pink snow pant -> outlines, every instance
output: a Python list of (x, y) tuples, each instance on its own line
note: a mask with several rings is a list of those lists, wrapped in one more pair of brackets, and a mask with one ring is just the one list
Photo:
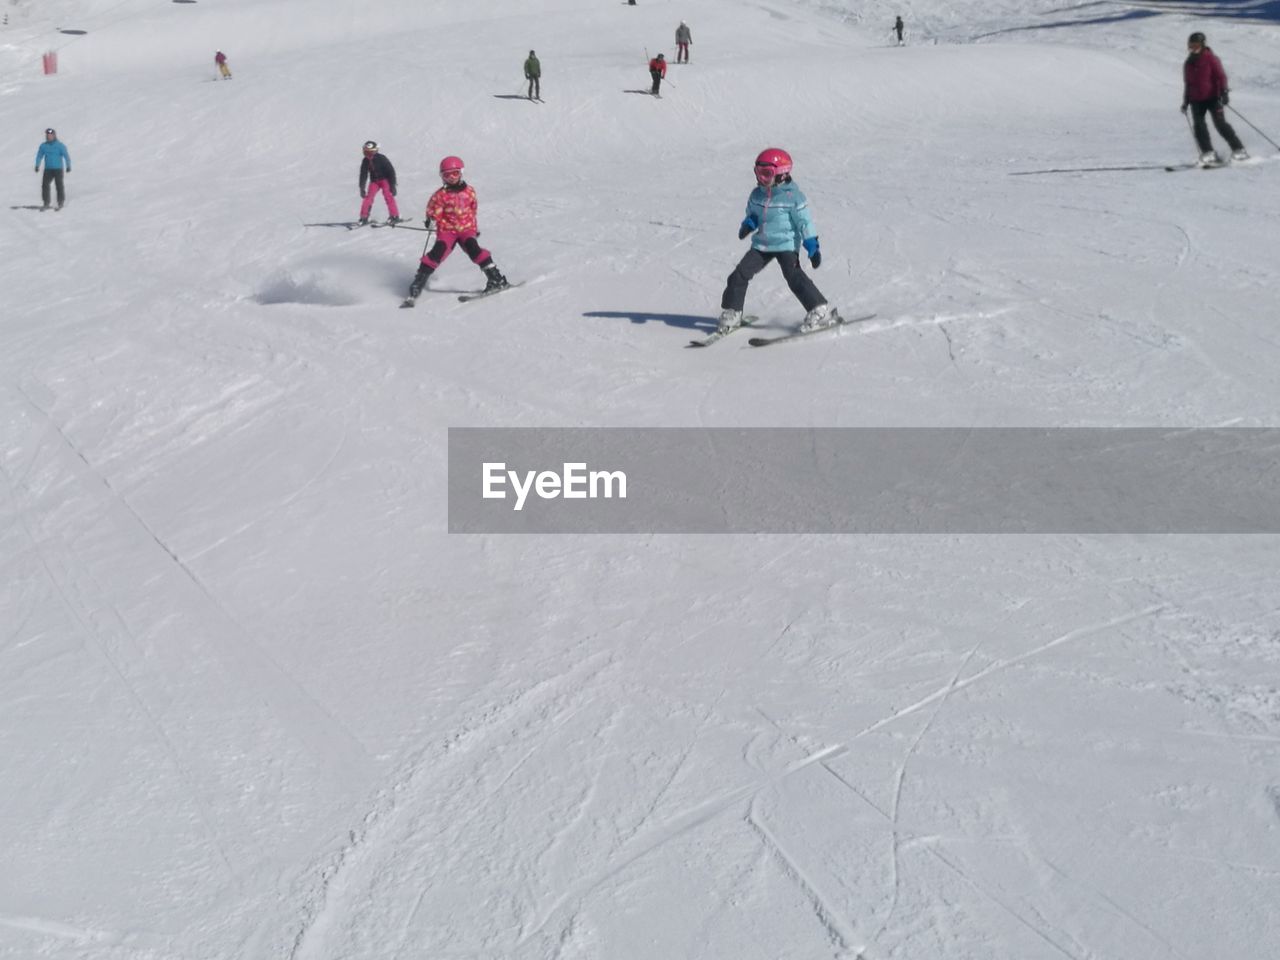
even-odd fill
[(455, 245), (460, 246), (475, 264), (482, 267), (491, 260), (491, 253), (479, 246), (476, 231), (453, 232), (440, 230), (437, 234), (437, 241), (426, 254), (422, 255), (421, 262), (433, 270), (437, 269), (450, 253)]
[(371, 181), (360, 209), (360, 218), (367, 218), (369, 214), (377, 193), (382, 192), (384, 196), (389, 213), (391, 217), (399, 217), (398, 207), (394, 196), (391, 191), (389, 180)]

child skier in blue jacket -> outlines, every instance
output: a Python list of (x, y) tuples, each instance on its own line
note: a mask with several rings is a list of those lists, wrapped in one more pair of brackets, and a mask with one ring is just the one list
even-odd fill
[(799, 260), (799, 250), (803, 247), (814, 270), (819, 267), (821, 260), (817, 235), (804, 193), (791, 181), (792, 159), (786, 151), (772, 147), (760, 153), (755, 162), (757, 185), (748, 198), (747, 215), (738, 231), (740, 240), (754, 232), (751, 247), (729, 277), (722, 297), (718, 331), (727, 332), (741, 325), (746, 294), (750, 280), (770, 262), (776, 260), (790, 289), (807, 311), (800, 330), (809, 331), (837, 322), (838, 316), (802, 269)]

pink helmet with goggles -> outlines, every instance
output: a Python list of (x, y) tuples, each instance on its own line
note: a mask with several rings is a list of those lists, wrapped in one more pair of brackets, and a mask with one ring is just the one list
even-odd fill
[(439, 169), (442, 180), (446, 183), (456, 183), (461, 180), (464, 172), (464, 164), (461, 158), (454, 156), (447, 156), (440, 162)]
[(773, 184), (777, 177), (788, 174), (792, 171), (793, 164), (791, 156), (786, 151), (779, 148), (768, 148), (760, 153), (755, 160), (755, 171), (757, 182), (764, 187)]

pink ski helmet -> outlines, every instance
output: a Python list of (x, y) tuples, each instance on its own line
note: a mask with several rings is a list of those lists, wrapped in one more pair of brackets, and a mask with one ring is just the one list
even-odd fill
[(768, 148), (760, 153), (755, 160), (755, 173), (757, 181), (761, 186), (768, 186), (774, 183), (777, 177), (790, 173), (793, 166), (792, 158), (786, 151), (779, 148)]
[(461, 158), (454, 156), (448, 156), (441, 160), (439, 168), (440, 174), (443, 182), (447, 184), (461, 182), (464, 171), (464, 164)]

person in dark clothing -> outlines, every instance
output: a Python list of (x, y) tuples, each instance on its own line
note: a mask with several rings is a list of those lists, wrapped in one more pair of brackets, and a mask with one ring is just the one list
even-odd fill
[(528, 82), (528, 99), (541, 99), (540, 92), (540, 79), (541, 71), (540, 62), (537, 57), (534, 50), (530, 50), (529, 55), (524, 64), (524, 75)]
[(390, 160), (379, 152), (379, 145), (374, 141), (367, 141), (363, 146), (363, 157), (359, 172), (359, 192), (363, 200), (360, 210), (359, 223), (367, 224), (373, 202), (379, 192), (383, 193), (389, 214), (387, 222), (393, 224), (401, 221), (396, 200), (396, 172)]
[(655, 58), (649, 61), (649, 69), (652, 81), (651, 95), (660, 96), (660, 85), (663, 78), (665, 78), (667, 65), (663, 53), (658, 53)]
[(42, 160), (45, 168), (42, 183), (42, 209), (48, 209), (50, 202), (50, 189), (52, 183), (56, 188), (57, 210), (61, 209), (65, 203), (64, 173), (71, 173), (71, 162), (64, 144), (57, 137), (56, 132), (52, 127), (45, 130), (45, 142), (39, 145), (35, 159), (35, 170), (39, 173)]
[(898, 45), (904, 45), (904, 24), (901, 16), (900, 15), (896, 17), (893, 27), (893, 31), (896, 33)]
[(1207, 45), (1205, 35), (1195, 31), (1188, 37), (1188, 55), (1183, 65), (1184, 91), (1181, 110), (1185, 115), (1190, 107), (1194, 134), (1201, 155), (1200, 164), (1215, 164), (1223, 162), (1213, 148), (1206, 122), (1206, 113), (1212, 117), (1215, 128), (1231, 148), (1233, 160), (1248, 160), (1248, 154), (1239, 138), (1225, 117), (1224, 109), (1229, 103), (1228, 81), (1221, 62)]

